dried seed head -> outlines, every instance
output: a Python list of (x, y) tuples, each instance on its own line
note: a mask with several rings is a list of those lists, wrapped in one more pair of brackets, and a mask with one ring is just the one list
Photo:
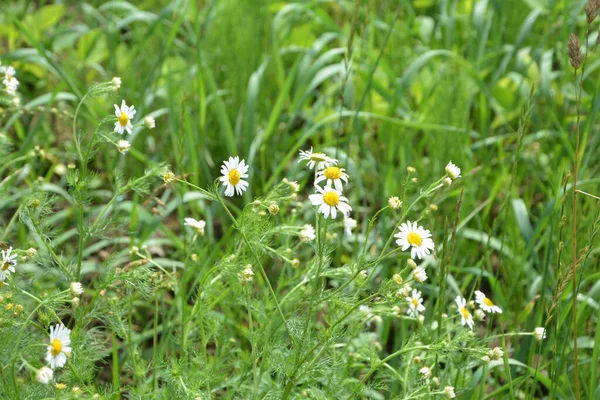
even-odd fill
[(567, 51), (570, 63), (576, 71), (581, 65), (582, 57), (580, 42), (579, 39), (575, 34), (571, 34), (568, 43)]
[(599, 0), (588, 0), (587, 5), (586, 3), (585, 9), (586, 17), (588, 25), (592, 23), (596, 17), (598, 13), (598, 9), (600, 5), (600, 4)]

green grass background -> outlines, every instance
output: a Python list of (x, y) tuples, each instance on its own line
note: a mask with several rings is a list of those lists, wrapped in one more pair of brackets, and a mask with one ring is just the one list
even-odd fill
[[(284, 177), (306, 183), (311, 176), (296, 161), (298, 150), (313, 146), (341, 159), (352, 179), (349, 197), (364, 233), (369, 218), (393, 195), (400, 195), (408, 166), (416, 167), (419, 184), (438, 179), (450, 159), (462, 168), (463, 177), (426, 222), (440, 238), (452, 228), (458, 196), (464, 190), (454, 253), (450, 262), (451, 286), (466, 294), (480, 287), (506, 311), (495, 321), (494, 332), (530, 331), (548, 321), (549, 338), (537, 347), (530, 338), (510, 342), (510, 357), (534, 368), (515, 365), (484, 380), (488, 395), (511, 398), (574, 395), (570, 281), (553, 306), (553, 298), (569, 270), (571, 205), (569, 176), (574, 161), (577, 82), (565, 52), (569, 33), (575, 32), (584, 40), (584, 0), (466, 0), (262, 1), (258, 0), (146, 1), (4, 1), (0, 13), (0, 59), (17, 69), (24, 106), (32, 111), (2, 119), (2, 129), (14, 145), (5, 165), (39, 147), (56, 156), (33, 164), (20, 185), (9, 189), (3, 202), (2, 225), (8, 226), (15, 210), (12, 206), (40, 176), (58, 197), (66, 187), (65, 179), (52, 174), (58, 163), (74, 162), (69, 116), (89, 84), (119, 76), (124, 81), (118, 96), (96, 98), (81, 112), (80, 129), (90, 129), (122, 99), (136, 106), (137, 116), (152, 115), (158, 120), (156, 130), (138, 130), (130, 138), (133, 150), (124, 158), (108, 145), (100, 146), (91, 167), (98, 172), (93, 195), (98, 204), (106, 200), (116, 166), (123, 168), (127, 178), (141, 176), (145, 169), (164, 161), (194, 184), (205, 187), (216, 179), (222, 159), (238, 154), (251, 164), (249, 192), (234, 202), (238, 207), (265, 193)], [(167, 248), (173, 261), (184, 254), (180, 221), (191, 212), (208, 220), (208, 236), (215, 239), (214, 248), (202, 250), (209, 263), (225, 253), (233, 231), (223, 225), (225, 216), (216, 204), (192, 201), (181, 192), (161, 194), (166, 204), (160, 216), (149, 212), (153, 204), (132, 198), (131, 234), (101, 240), (88, 254), (115, 251), (116, 244), (133, 244), (151, 240)], [(598, 242), (592, 235), (598, 216), (598, 201), (580, 194), (577, 229), (580, 249), (589, 246), (589, 256), (579, 264), (578, 327), (582, 386), (585, 398), (598, 398), (598, 348), (600, 344)], [(583, 90), (579, 189), (599, 196), (598, 107), (597, 21), (592, 27)], [(67, 255), (76, 235), (72, 210), (67, 204), (53, 216), (59, 244)], [(3, 235), (26, 241), (27, 228), (15, 226)], [(335, 260), (342, 260), (345, 252), (339, 249)]]

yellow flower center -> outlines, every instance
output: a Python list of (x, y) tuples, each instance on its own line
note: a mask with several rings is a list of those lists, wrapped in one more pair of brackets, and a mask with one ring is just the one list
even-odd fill
[(10, 82), (12, 79), (13, 78), (12, 75), (7, 73), (5, 77), (6, 77), (6, 80)]
[(62, 342), (57, 338), (56, 338), (52, 340), (51, 345), (51, 354), (56, 357), (57, 356), (61, 353), (62, 349)]
[(415, 232), (410, 232), (407, 237), (408, 243), (414, 246), (421, 246), (423, 240), (419, 234)]
[(324, 174), (326, 178), (331, 180), (340, 179), (342, 176), (342, 172), (340, 168), (332, 166), (332, 167), (327, 168), (324, 170)]
[(118, 119), (119, 122), (121, 126), (125, 127), (127, 124), (129, 120), (127, 113), (123, 112), (122, 112)]
[(417, 307), (419, 303), (418, 298), (414, 297), (412, 300), (412, 305), (413, 303), (414, 307)]
[(241, 176), (240, 172), (236, 169), (231, 169), (228, 175), (229, 182), (233, 185), (235, 186), (236, 185), (240, 182)]
[(312, 155), (310, 157), (311, 160), (314, 161), (318, 162), (322, 162), (327, 160), (327, 158), (326, 154), (322, 153), (312, 153)]
[(339, 195), (335, 192), (331, 191), (324, 194), (323, 199), (326, 204), (333, 207), (338, 205), (340, 201)]
[(466, 320), (469, 318), (470, 314), (468, 310), (464, 307), (461, 307), (460, 310), (459, 310), (463, 318)]
[(483, 299), (483, 303), (490, 307), (494, 305), (492, 301), (488, 298), (487, 297)]
[(6, 271), (11, 265), (11, 263), (7, 261), (5, 261), (2, 265), (1, 269), (4, 271)]

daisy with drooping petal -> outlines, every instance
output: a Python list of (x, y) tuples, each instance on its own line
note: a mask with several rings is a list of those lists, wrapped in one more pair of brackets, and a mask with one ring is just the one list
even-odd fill
[(469, 326), (472, 331), (474, 324), (473, 318), (467, 308), (466, 304), (466, 300), (462, 297), (461, 296), (457, 296), (455, 300), (456, 303), (458, 307), (458, 311), (461, 317), (461, 323), (464, 327), (465, 324)]
[(0, 267), (0, 282), (5, 281), (8, 276), (12, 273), (15, 273), (15, 268), (17, 264), (17, 259), (16, 261), (17, 255), (15, 254), (11, 255), (12, 247), (7, 250), (2, 250), (1, 253), (2, 259), (2, 263)]
[(229, 161), (224, 161), (221, 170), (222, 175), (219, 179), (226, 187), (225, 196), (231, 197), (236, 193), (241, 196), (248, 186), (248, 182), (242, 179), (245, 178), (249, 178), (247, 173), (249, 168), (245, 163), (245, 159), (240, 161), (238, 156), (234, 157), (229, 157)]
[(407, 314), (412, 317), (417, 317), (418, 315), (426, 310), (425, 306), (422, 304), (423, 300), (421, 296), (421, 292), (415, 289), (413, 289), (410, 297), (406, 297), (406, 299), (409, 303), (409, 309), (407, 310)]
[(335, 186), (336, 189), (341, 192), (343, 190), (343, 186), (342, 181), (347, 184), (349, 176), (348, 175), (343, 168), (339, 168), (335, 166), (331, 166), (317, 172), (315, 181), (315, 185), (325, 180), (326, 180), (326, 186)]
[(338, 161), (337, 160), (326, 155), (325, 153), (313, 152), (313, 147), (308, 151), (300, 150), (300, 158), (298, 162), (303, 161), (308, 161), (307, 166), (312, 170), (316, 165), (316, 170), (320, 170), (329, 167), (333, 165), (337, 165)]
[(348, 203), (348, 199), (341, 194), (341, 192), (328, 186), (322, 188), (316, 185), (316, 190), (318, 193), (310, 195), (309, 198), (312, 204), (319, 207), (318, 212), (322, 213), (326, 218), (336, 219), (338, 209), (346, 217), (352, 209)]
[(118, 118), (116, 119), (114, 131), (122, 135), (126, 130), (131, 135), (133, 126), (132, 127), (131, 121), (134, 117), (136, 113), (135, 107), (133, 105), (129, 107), (126, 104), (125, 100), (123, 100), (120, 108), (114, 103), (115, 111), (115, 116)]
[(488, 298), (487, 298), (483, 292), (479, 291), (475, 291), (476, 301), (480, 306), (482, 310), (488, 313), (502, 313), (502, 310), (497, 306)]
[(411, 246), (411, 259), (417, 257), (420, 259), (431, 253), (429, 251), (434, 249), (434, 244), (429, 230), (425, 230), (422, 226), (418, 226), (416, 222), (407, 221), (407, 222), (401, 224), (398, 233), (394, 235), (397, 239), (396, 241), (397, 245), (401, 247), (402, 251), (406, 251)]
[(71, 331), (62, 324), (58, 325), (55, 325), (50, 328), (50, 344), (47, 353), (46, 360), (52, 369), (63, 367), (67, 360), (67, 355), (71, 353), (70, 342), (71, 344), (70, 335)]
[(14, 95), (20, 82), (14, 77), (16, 73), (15, 69), (11, 66), (0, 67), (0, 73), (5, 76), (2, 82), (6, 87), (7, 93)]
[(131, 147), (131, 145), (129, 141), (125, 140), (119, 140), (117, 144), (117, 148), (119, 152), (123, 154), (127, 152)]
[(184, 221), (185, 221), (185, 225), (188, 226), (192, 227), (199, 235), (204, 236), (205, 232), (204, 230), (205, 228), (206, 222), (203, 220), (196, 220), (193, 218), (185, 218)]
[(461, 177), (461, 169), (450, 161), (445, 168), (445, 170), (448, 176), (453, 180), (458, 178)]
[(306, 224), (308, 225), (304, 225), (300, 233), (299, 234), (300, 240), (306, 242), (314, 240), (316, 237), (314, 226)]

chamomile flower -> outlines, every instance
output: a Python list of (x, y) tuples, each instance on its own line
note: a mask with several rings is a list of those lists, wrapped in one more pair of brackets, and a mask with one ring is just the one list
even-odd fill
[(67, 355), (71, 353), (70, 342), (71, 344), (70, 335), (71, 331), (62, 324), (58, 325), (55, 325), (50, 328), (50, 344), (47, 349), (47, 353), (46, 360), (52, 369), (63, 367), (67, 360)]
[(458, 178), (461, 177), (461, 169), (450, 161), (445, 168), (445, 170), (448, 176), (453, 180)]
[(344, 234), (347, 236), (352, 236), (352, 230), (356, 228), (357, 226), (357, 222), (354, 218), (346, 217), (348, 218), (344, 218)]
[(111, 82), (113, 86), (114, 89), (117, 90), (121, 87), (122, 81), (120, 77), (113, 77), (113, 78)]
[(251, 282), (254, 278), (254, 273), (251, 264), (247, 264), (244, 269), (240, 274), (240, 278), (241, 278), (243, 282)]
[(414, 280), (420, 283), (425, 282), (423, 281), (427, 280), (427, 275), (425, 269), (419, 266), (414, 269), (412, 273)]
[(390, 197), (388, 200), (388, 205), (393, 209), (399, 209), (402, 205), (402, 201), (397, 197)]
[(125, 100), (122, 100), (120, 109), (117, 104), (114, 104), (115, 112), (116, 119), (114, 131), (122, 135), (126, 131), (131, 135), (133, 126), (131, 122), (135, 115), (136, 111), (134, 106), (127, 106)]
[(154, 129), (155, 127), (155, 120), (154, 118), (150, 116), (146, 116), (144, 119), (144, 125), (149, 129)]
[(0, 73), (5, 76), (2, 82), (5, 86), (6, 90), (9, 94), (14, 95), (20, 82), (15, 78), (16, 73), (15, 69), (11, 66), (5, 66), (0, 68)]
[(533, 332), (533, 335), (536, 340), (540, 341), (546, 338), (546, 331), (544, 327), (536, 327)]
[(488, 298), (487, 298), (483, 292), (479, 291), (475, 291), (476, 302), (478, 303), (482, 310), (488, 313), (497, 313), (501, 314), (502, 310), (497, 306)]
[(48, 384), (53, 378), (53, 370), (47, 367), (43, 367), (37, 371), (36, 375), (36, 379), (39, 383), (44, 384)]
[(434, 249), (434, 244), (429, 230), (425, 230), (422, 226), (418, 226), (416, 222), (407, 221), (407, 222), (401, 224), (398, 233), (394, 235), (397, 239), (396, 241), (397, 245), (401, 247), (402, 251), (406, 251), (410, 246), (411, 250), (411, 259), (417, 257), (420, 259), (431, 253), (429, 251)]
[(308, 151), (300, 150), (300, 158), (298, 162), (303, 161), (308, 161), (307, 166), (311, 169), (316, 168), (316, 170), (320, 170), (329, 167), (333, 165), (337, 165), (338, 161), (337, 160), (326, 155), (325, 153), (313, 152), (313, 147)]
[(345, 169), (335, 166), (331, 166), (317, 172), (315, 181), (315, 185), (323, 181), (326, 181), (326, 186), (334, 186), (340, 193), (343, 189), (343, 185), (342, 181), (347, 185), (349, 176), (345, 171)]
[(306, 224), (308, 225), (304, 225), (302, 229), (299, 234), (300, 240), (306, 242), (314, 240), (316, 237), (314, 226)]
[(450, 386), (446, 386), (444, 389), (444, 393), (447, 398), (455, 398), (456, 396), (454, 389), (454, 387)]
[(432, 374), (430, 367), (424, 366), (419, 371), (423, 378), (427, 379), (431, 378)]
[(494, 348), (488, 352), (488, 356), (489, 356), (491, 360), (500, 360), (503, 356), (504, 353), (502, 349), (498, 347), (496, 347)]
[(2, 250), (1, 253), (2, 259), (2, 263), (0, 267), (0, 281), (5, 281), (8, 276), (12, 273), (15, 273), (15, 268), (17, 264), (17, 254), (11, 254), (13, 248), (11, 247), (7, 250)]
[(327, 218), (336, 219), (338, 209), (346, 217), (352, 209), (348, 203), (348, 199), (341, 194), (341, 192), (328, 186), (323, 188), (316, 186), (317, 193), (309, 196), (310, 201), (314, 206), (318, 206), (318, 212), (322, 213), (326, 219)]
[(83, 292), (83, 287), (81, 283), (79, 282), (72, 282), (70, 285), (70, 290), (72, 295), (75, 296), (80, 296)]
[(119, 140), (117, 144), (117, 148), (119, 152), (123, 154), (127, 152), (131, 147), (131, 145), (129, 141), (125, 140)]
[(204, 230), (205, 228), (206, 222), (203, 220), (197, 220), (193, 218), (186, 218), (184, 219), (185, 223), (184, 224), (193, 228), (199, 235), (204, 236), (205, 232)]
[(455, 300), (456, 303), (458, 307), (458, 311), (461, 317), (461, 323), (464, 327), (465, 324), (469, 326), (472, 331), (474, 324), (473, 318), (467, 308), (466, 300), (462, 297), (461, 296), (457, 296)]
[(231, 197), (236, 193), (241, 196), (248, 186), (248, 182), (242, 178), (248, 178), (248, 171), (249, 167), (245, 164), (245, 160), (240, 161), (238, 156), (235, 157), (229, 157), (229, 161), (224, 161), (221, 170), (222, 175), (219, 179), (226, 187), (225, 196)]
[(421, 292), (415, 289), (413, 289), (410, 297), (405, 298), (409, 303), (409, 309), (407, 310), (407, 314), (412, 317), (417, 317), (418, 315), (426, 310), (425, 306), (422, 304), (423, 300), (421, 296)]

